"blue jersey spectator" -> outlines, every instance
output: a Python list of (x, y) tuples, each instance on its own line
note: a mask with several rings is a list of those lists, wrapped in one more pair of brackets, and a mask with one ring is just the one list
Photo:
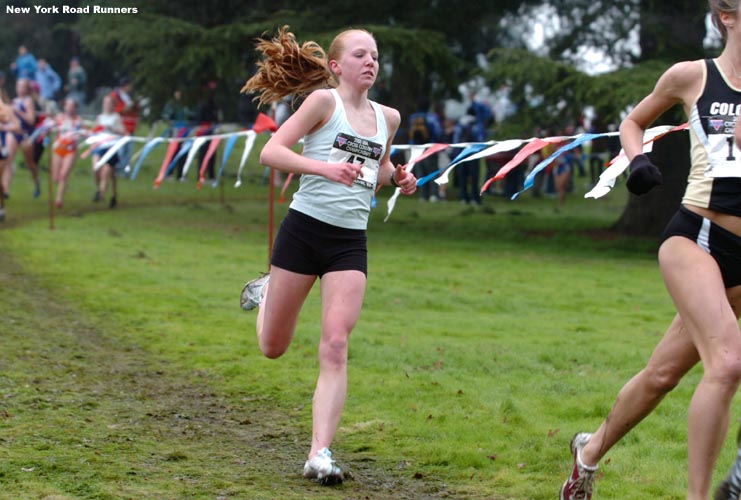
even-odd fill
[[(482, 203), (479, 189), (480, 169), (481, 165), (479, 159), (467, 162), (463, 162), (455, 168), (459, 186), (459, 200), (461, 204), (468, 204), (480, 206)], [(454, 128), (453, 135), (453, 143), (469, 143), (484, 142), (486, 139), (486, 130), (483, 122), (478, 121), (475, 115), (475, 110), (472, 105), (465, 115), (459, 119)], [(453, 151), (454, 159), (463, 149), (457, 149)]]
[[(419, 145), (439, 142), (443, 135), (441, 122), (438, 116), (428, 108), (431, 106), (426, 98), (419, 98), (417, 104), (417, 111), (408, 117), (409, 131), (409, 143)], [(437, 159), (434, 157), (429, 157), (416, 164), (417, 176), (421, 178), (430, 174), (437, 170)], [(432, 182), (428, 182), (419, 188), (420, 201), (437, 201), (438, 195), (435, 191), (437, 186)]]
[(61, 89), (62, 81), (57, 72), (42, 58), (38, 58), (37, 67), (35, 75), (35, 79), (39, 86), (39, 95), (45, 100), (55, 100), (58, 92)]
[(485, 136), (485, 130), (493, 120), (493, 115), (491, 109), (487, 104), (474, 100), (473, 100), (468, 110), (468, 113), (475, 117), (477, 127), (481, 129), (484, 136)]
[(18, 55), (15, 61), (11, 64), (11, 68), (17, 79), (24, 78), (31, 80), (35, 80), (37, 65), (36, 59), (27, 49), (23, 44), (18, 49)]

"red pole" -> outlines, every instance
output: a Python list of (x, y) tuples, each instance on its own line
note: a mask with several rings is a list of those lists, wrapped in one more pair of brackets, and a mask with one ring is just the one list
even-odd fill
[(53, 169), (52, 171), (53, 157), (53, 147), (51, 144), (54, 142), (50, 140), (50, 145), (47, 149), (47, 154), (49, 158), (48, 181), (48, 195), (49, 217), (49, 229), (54, 231), (54, 206), (53, 183), (52, 177)]
[(275, 197), (274, 176), (274, 169), (270, 167), (269, 178), (269, 204), (268, 227), (268, 271), (270, 268), (270, 261), (272, 253), (273, 240), (274, 210)]

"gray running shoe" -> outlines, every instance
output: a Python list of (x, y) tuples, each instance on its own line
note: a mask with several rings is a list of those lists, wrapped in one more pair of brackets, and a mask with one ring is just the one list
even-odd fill
[(260, 277), (247, 282), (242, 290), (240, 297), (240, 305), (243, 310), (249, 311), (259, 306), (262, 300), (262, 293), (264, 286), (269, 282), (269, 273), (264, 273)]
[(315, 480), (323, 485), (333, 485), (342, 483), (344, 478), (341, 470), (338, 466), (334, 465), (335, 461), (331, 457), (331, 451), (327, 448), (322, 448), (311, 460), (307, 460), (304, 466), (304, 470), (303, 474), (305, 478)]
[(741, 496), (741, 429), (740, 427), (737, 436), (738, 449), (736, 458), (726, 478), (719, 486), (715, 492), (714, 496), (714, 500), (738, 500)]
[(592, 435), (588, 433), (577, 433), (573, 438), (570, 445), (574, 463), (572, 473), (562, 486), (560, 493), (560, 500), (590, 500), (592, 496), (594, 475), (598, 466), (588, 467), (581, 462), (580, 452), (584, 445), (586, 445)]

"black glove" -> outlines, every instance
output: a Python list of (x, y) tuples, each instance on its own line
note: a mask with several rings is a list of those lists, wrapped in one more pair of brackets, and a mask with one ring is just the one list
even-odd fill
[(660, 171), (649, 159), (645, 154), (641, 154), (634, 157), (630, 164), (630, 173), (626, 184), (629, 191), (634, 194), (639, 195), (643, 195), (655, 187), (662, 184), (662, 175)]

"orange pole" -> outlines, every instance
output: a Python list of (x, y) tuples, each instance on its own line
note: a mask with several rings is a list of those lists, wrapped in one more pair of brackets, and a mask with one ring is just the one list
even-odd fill
[(272, 253), (273, 240), (274, 212), (275, 195), (274, 180), (274, 169), (270, 167), (269, 178), (269, 203), (268, 226), (268, 271), (270, 268), (270, 261)]
[(50, 144), (47, 150), (47, 154), (49, 158), (48, 183), (48, 195), (49, 217), (49, 230), (55, 230), (54, 221), (54, 203), (53, 184), (52, 177), (53, 149), (53, 141), (50, 140)]

